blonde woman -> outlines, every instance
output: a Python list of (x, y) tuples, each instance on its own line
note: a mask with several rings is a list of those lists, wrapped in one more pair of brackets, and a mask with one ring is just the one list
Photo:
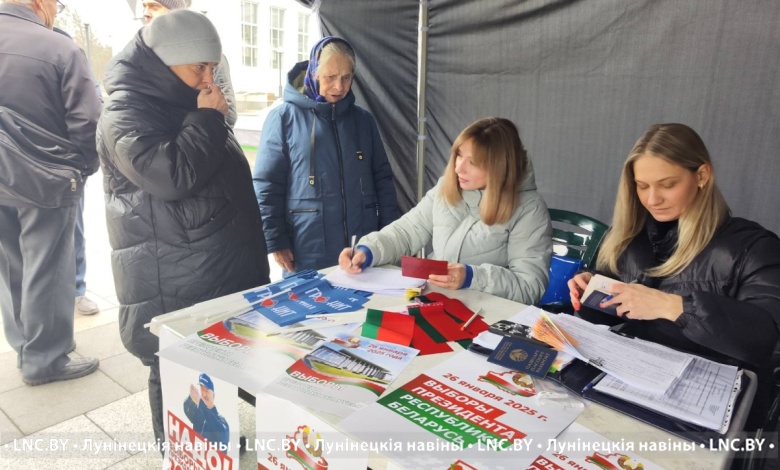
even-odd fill
[[(769, 386), (772, 353), (780, 337), (780, 239), (754, 222), (730, 216), (730, 209), (716, 186), (710, 156), (700, 137), (690, 128), (681, 124), (659, 124), (652, 127), (638, 140), (625, 163), (618, 191), (612, 226), (601, 247), (596, 267), (605, 274), (623, 281), (613, 287), (613, 297), (601, 306), (614, 306), (625, 323), (618, 328), (622, 332), (749, 368), (759, 373), (759, 386)], [(568, 282), (574, 309), (581, 310), (581, 294), (593, 274), (581, 273)], [(769, 396), (756, 397), (757, 403)]]
[(434, 246), (431, 258), (449, 261), (447, 275), (430, 275), (429, 282), (435, 286), (452, 289), (469, 288), (528, 304), (537, 303), (546, 288), (552, 247), (550, 218), (545, 203), (537, 192), (532, 167), (514, 124), (507, 119), (490, 117), (478, 120), (462, 131), (453, 144), (450, 159), (444, 175), (419, 204), (397, 221), (378, 232), (371, 233), (361, 239), (353, 257), (350, 248), (342, 250), (338, 264), (348, 273), (359, 273), (363, 267), (399, 262), (401, 256), (416, 253), (430, 243)]

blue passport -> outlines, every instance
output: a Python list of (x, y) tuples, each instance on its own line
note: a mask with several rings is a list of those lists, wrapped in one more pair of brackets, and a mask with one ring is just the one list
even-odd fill
[(553, 349), (533, 344), (521, 339), (509, 337), (504, 337), (488, 358), (488, 362), (494, 363), (519, 372), (523, 372), (529, 375), (542, 378), (547, 374), (558, 353)]

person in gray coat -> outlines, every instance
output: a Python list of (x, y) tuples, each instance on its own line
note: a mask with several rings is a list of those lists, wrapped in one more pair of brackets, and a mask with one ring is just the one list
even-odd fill
[[(16, 113), (30, 123), (24, 131), (50, 135), (72, 147), (71, 153), (79, 156), (80, 168), (74, 171), (64, 197), (55, 188), (47, 187), (43, 200), (30, 200), (20, 196), (25, 190), (38, 185), (47, 186), (39, 174), (30, 179), (23, 178), (41, 167), (25, 152), (18, 162), (8, 162), (16, 171), (11, 172), (16, 181), (0, 192), (0, 307), (6, 339), (16, 352), (23, 381), (30, 385), (77, 378), (94, 372), (100, 363), (94, 358), (69, 359), (68, 354), (74, 347), (74, 280), (76, 273), (74, 249), (74, 228), (78, 201), (83, 193), (84, 178), (96, 171), (99, 163), (95, 147), (95, 130), (101, 106), (94, 87), (86, 57), (74, 42), (52, 30), (58, 10), (57, 1), (5, 0), (0, 6), (0, 81), (3, 85), (0, 104), (5, 114)], [(57, 147), (42, 148), (47, 155), (56, 152)], [(4, 141), (0, 152), (5, 152), (8, 141)]]
[(365, 267), (399, 262), (401, 256), (415, 254), (432, 242), (433, 248), (431, 258), (449, 261), (447, 275), (430, 275), (429, 282), (435, 286), (451, 289), (470, 288), (530, 305), (538, 302), (546, 289), (552, 249), (552, 230), (548, 210), (541, 196), (537, 193), (532, 167), (514, 124), (507, 119), (491, 117), (478, 120), (462, 131), (453, 144), (449, 163), (444, 175), (419, 204), (395, 222), (381, 230), (364, 236), (353, 254), (350, 247), (342, 251), (339, 258), (339, 266), (350, 274), (357, 274)]

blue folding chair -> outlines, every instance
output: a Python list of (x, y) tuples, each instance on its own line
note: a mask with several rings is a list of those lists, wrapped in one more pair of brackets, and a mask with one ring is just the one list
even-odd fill
[(548, 286), (540, 302), (540, 306), (548, 311), (559, 312), (570, 308), (569, 293), (567, 282), (580, 270), (590, 268), (596, 257), (600, 245), (606, 233), (608, 226), (600, 221), (578, 213), (559, 209), (548, 209), (553, 225), (553, 256), (551, 261)]

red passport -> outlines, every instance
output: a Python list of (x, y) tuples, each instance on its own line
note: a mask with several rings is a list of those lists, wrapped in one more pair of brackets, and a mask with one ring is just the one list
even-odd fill
[(402, 275), (408, 277), (427, 279), (430, 274), (440, 275), (444, 275), (448, 274), (447, 262), (442, 260), (431, 260), (408, 256), (402, 256), (401, 261)]

